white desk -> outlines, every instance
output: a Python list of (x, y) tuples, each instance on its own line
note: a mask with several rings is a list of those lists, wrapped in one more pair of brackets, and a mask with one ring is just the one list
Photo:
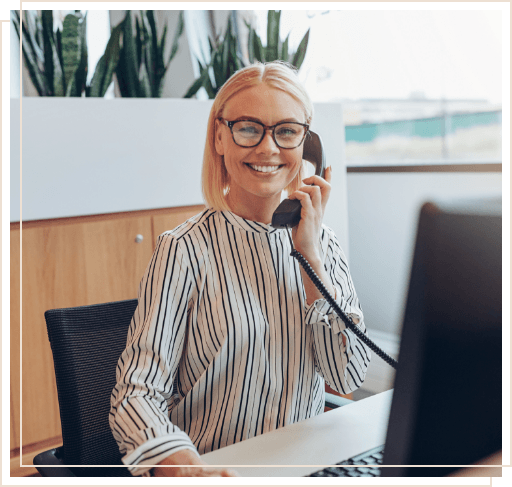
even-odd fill
[(392, 389), (309, 419), (203, 455), (204, 461), (211, 465), (233, 466), (242, 476), (255, 477), (265, 476), (274, 477), (294, 477), (308, 475), (327, 465), (333, 465), (345, 459), (380, 445), (384, 444), (392, 395)]

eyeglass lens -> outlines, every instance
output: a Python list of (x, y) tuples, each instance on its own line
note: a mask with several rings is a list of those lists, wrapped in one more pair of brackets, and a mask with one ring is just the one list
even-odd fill
[[(233, 124), (232, 131), (235, 142), (239, 145), (247, 147), (251, 147), (259, 144), (263, 137), (264, 133), (264, 127), (256, 122), (246, 121), (238, 121)], [(302, 142), (306, 129), (305, 127), (297, 123), (290, 122), (276, 125), (274, 132), (275, 139), (278, 145), (283, 148), (295, 148)]]

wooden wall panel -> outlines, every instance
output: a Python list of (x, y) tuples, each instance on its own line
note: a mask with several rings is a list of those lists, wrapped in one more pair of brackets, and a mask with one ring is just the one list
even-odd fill
[[(22, 445), (36, 443), (61, 434), (59, 413), (52, 356), (43, 313), (49, 309), (84, 305), (132, 298), (136, 297), (138, 284), (152, 253), (151, 230), (151, 218), (146, 216), (131, 218), (126, 217), (84, 222), (77, 221), (67, 224), (23, 228), (23, 251), (22, 272), (23, 282), (22, 335), (23, 339), (22, 378)], [(137, 233), (146, 236), (141, 243), (135, 243)]]
[(20, 234), (19, 230), (11, 230), (10, 235), (10, 250), (11, 254), (10, 267), (10, 378), (11, 382), (10, 386), (11, 398), (10, 404), (11, 406), (11, 440), (10, 445), (11, 449), (15, 448), (19, 448), (20, 444), (20, 342), (20, 272), (19, 264), (20, 260)]
[(81, 228), (77, 224), (55, 227), (45, 227), (23, 228), (22, 243), (22, 395), (22, 444), (27, 445), (47, 439), (61, 434), (53, 361), (44, 318), (44, 312), (49, 309), (74, 306), (85, 304), (84, 300), (86, 293), (84, 247)]

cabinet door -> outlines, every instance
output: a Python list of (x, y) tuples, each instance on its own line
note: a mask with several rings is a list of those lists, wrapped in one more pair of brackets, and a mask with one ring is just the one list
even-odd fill
[[(60, 435), (60, 421), (51, 348), (47, 336), (44, 312), (49, 309), (76, 306), (135, 298), (139, 282), (150, 259), (152, 251), (151, 226), (151, 217), (123, 218), (83, 222), (75, 221), (71, 223), (26, 227), (22, 232), (22, 417), (22, 445), (28, 445)], [(13, 325), (19, 324), (19, 317), (12, 316)], [(135, 242), (137, 234), (144, 237), (140, 243)]]

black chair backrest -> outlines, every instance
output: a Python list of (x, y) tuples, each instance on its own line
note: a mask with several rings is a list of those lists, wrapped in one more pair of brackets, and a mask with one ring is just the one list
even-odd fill
[(137, 304), (137, 299), (70, 308), (49, 310), (45, 314), (48, 333), (53, 355), (63, 438), (63, 460), (66, 465), (121, 465), (121, 455), (109, 425), (110, 397), (116, 382), (116, 370), (118, 359), (126, 346), (127, 332)]

